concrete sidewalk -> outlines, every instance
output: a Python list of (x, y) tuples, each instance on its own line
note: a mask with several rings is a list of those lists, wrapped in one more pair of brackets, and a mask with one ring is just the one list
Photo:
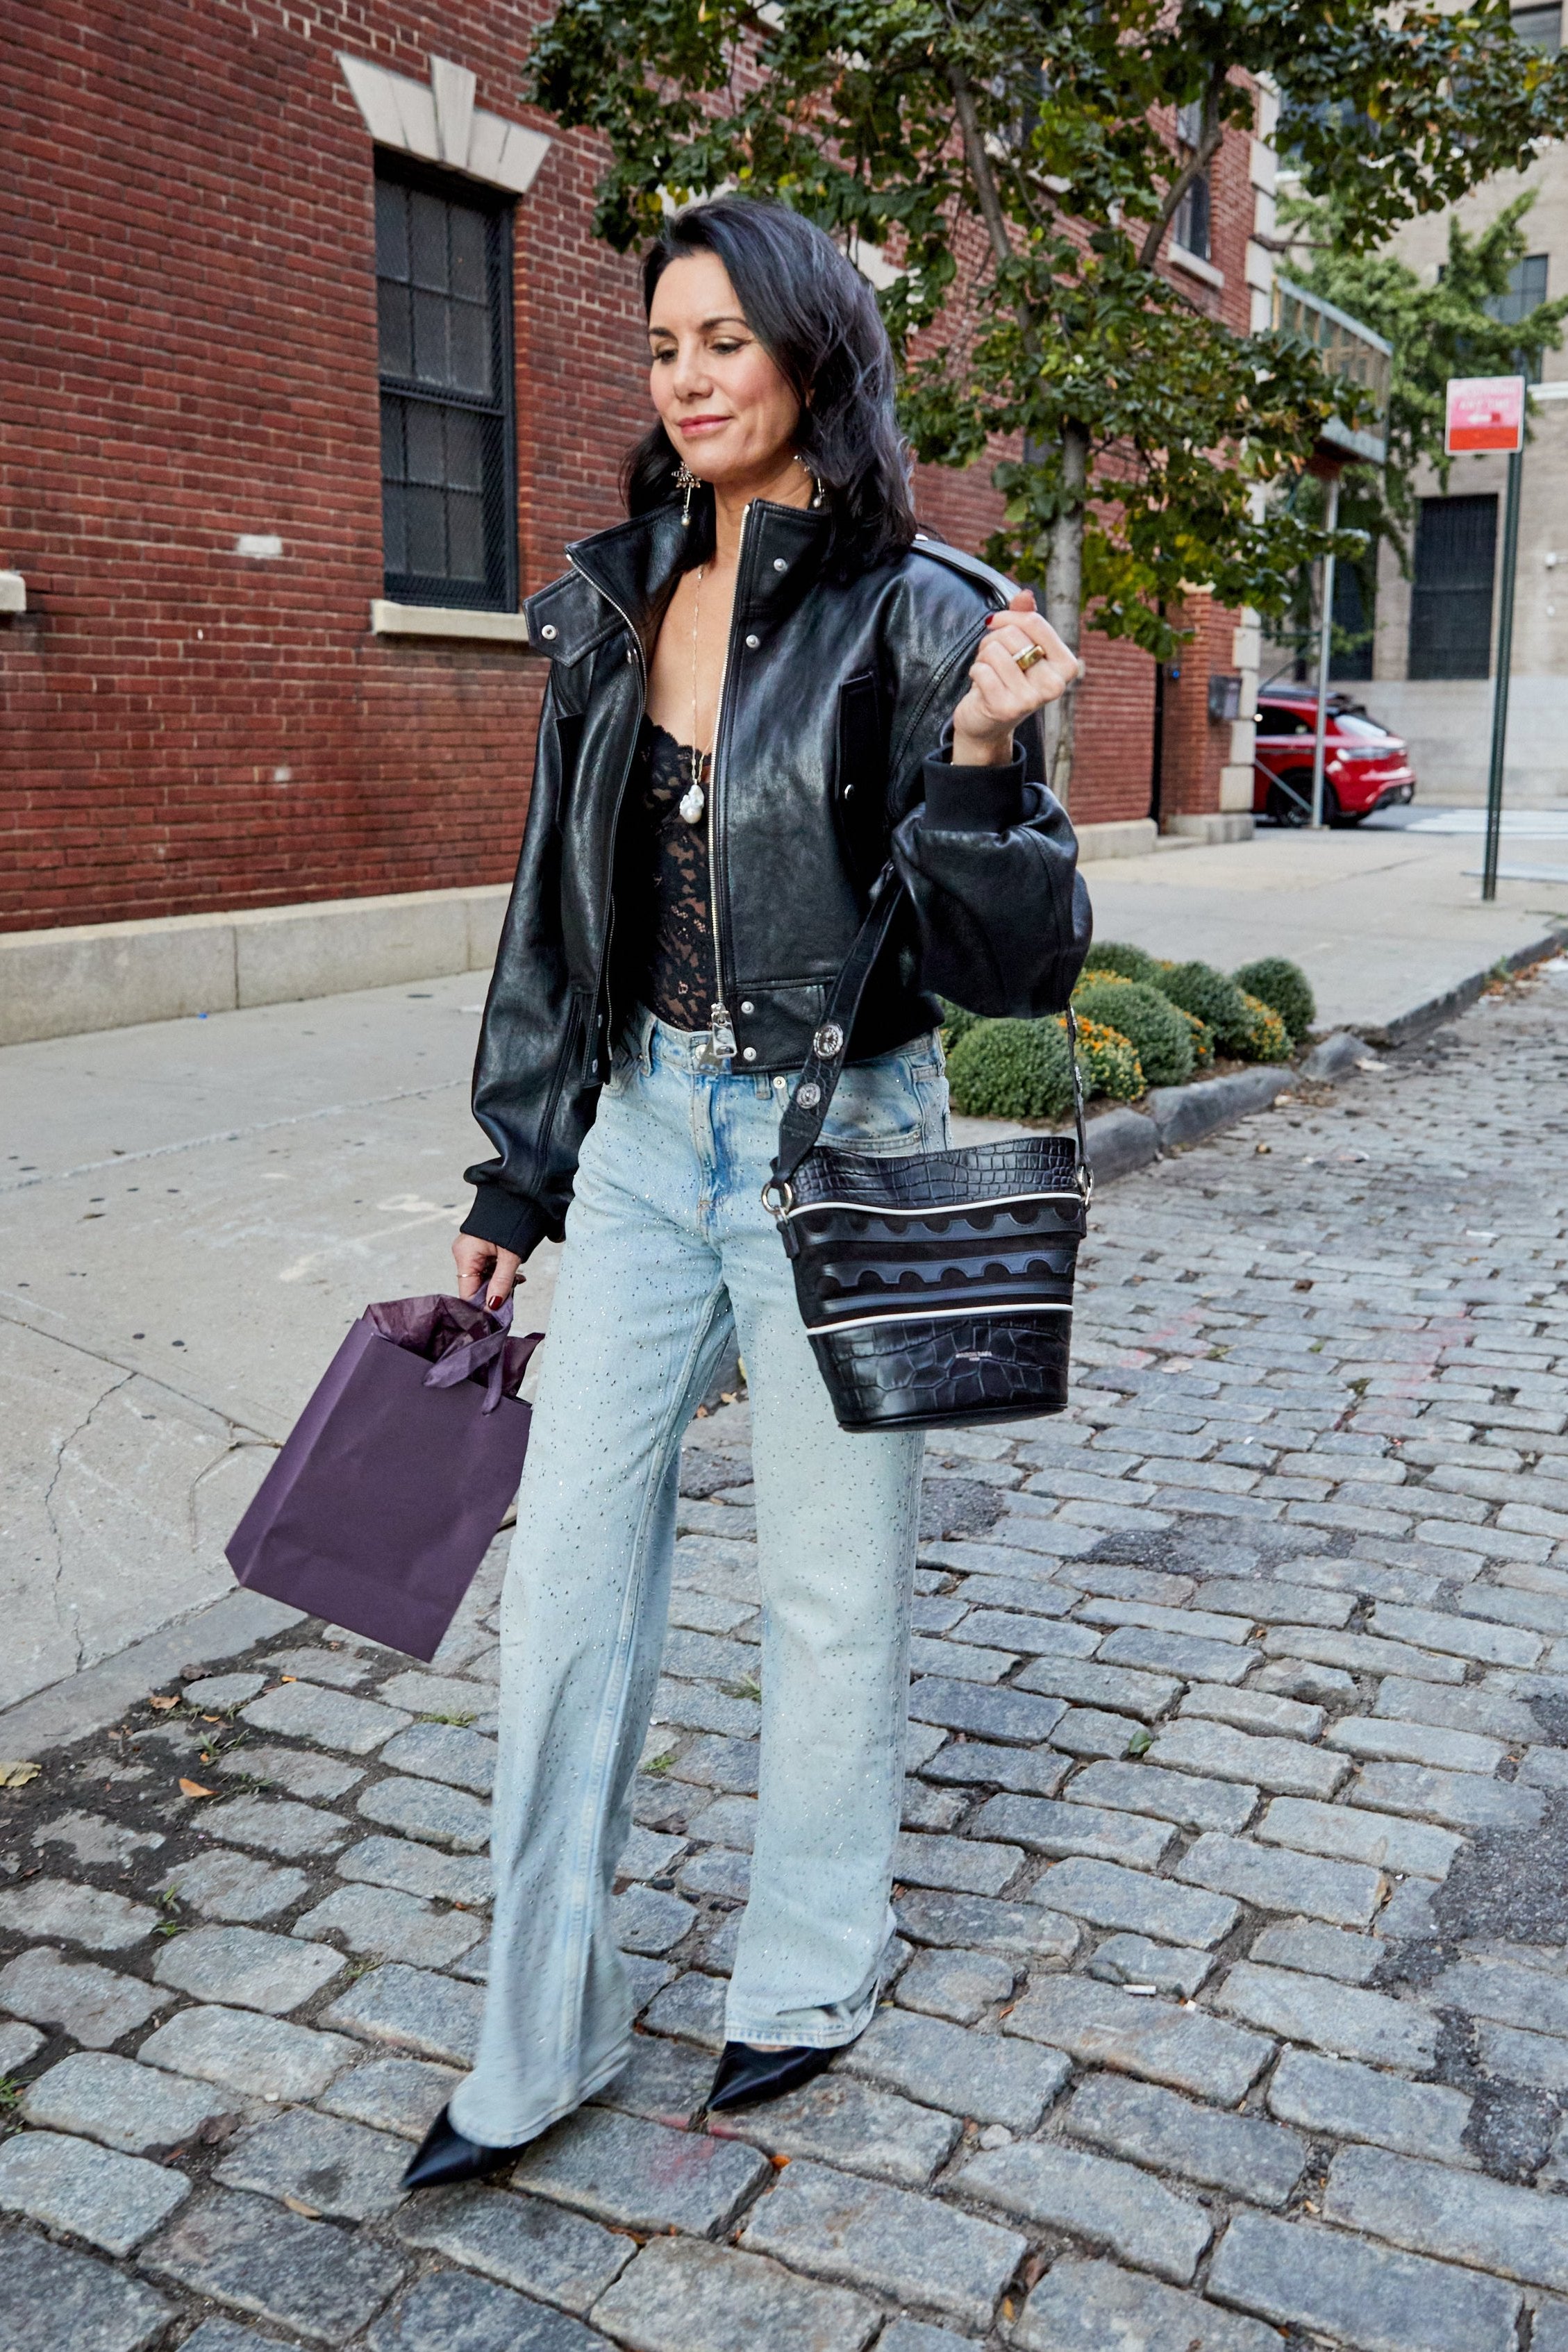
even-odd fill
[(1201, 958), (1226, 970), (1267, 953), (1289, 955), (1306, 970), (1317, 994), (1321, 1027), (1348, 1027), (1372, 1038), (1394, 1037), (1419, 1024), (1424, 1012), (1493, 965), (1568, 929), (1568, 883), (1503, 881), (1490, 907), (1479, 898), (1478, 840), (1468, 835), (1370, 824), (1355, 831), (1309, 833), (1267, 828), (1245, 844), (1161, 849), (1151, 856), (1095, 866), (1089, 874), (1098, 938), (1131, 941), (1163, 958)]
[[(0, 1659), (0, 1706), (106, 1655), (230, 1589), (222, 1545), (348, 1327), (369, 1300), (450, 1287), (449, 1240), (468, 1199), (461, 1168), (489, 1147), (468, 1114), (467, 1087), (485, 978), (470, 972), (420, 984), (15, 1046), (0, 1055), (0, 1417), (6, 1433), (0, 1470), (0, 1606), (11, 1633)], [(522, 1327), (543, 1322), (557, 1253), (547, 1244), (532, 1265), (517, 1308)]]

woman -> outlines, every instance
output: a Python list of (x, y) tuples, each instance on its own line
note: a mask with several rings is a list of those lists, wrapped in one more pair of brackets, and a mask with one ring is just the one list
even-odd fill
[(485, 2021), (476, 2064), (407, 2170), (411, 2188), (487, 2173), (613, 2078), (628, 2058), (632, 2009), (608, 1906), (658, 1673), (671, 1570), (680, 1436), (737, 1339), (750, 1382), (763, 1618), (760, 1791), (754, 1854), (711, 2106), (736, 2105), (800, 2084), (864, 2028), (877, 2000), (902, 1794), (906, 1654), (921, 1443), (918, 1431), (850, 1436), (838, 1430), (799, 1318), (784, 1254), (761, 1201), (784, 1102), (890, 846), (909, 904), (902, 934), (867, 992), (825, 1139), (898, 1154), (943, 1146), (947, 1117), (931, 991), (985, 1013), (1038, 1015), (1065, 1004), (1088, 942), (1088, 911), (1067, 818), (1041, 784), (1037, 713), (1079, 670), (1056, 634), (984, 566), (916, 537), (885, 334), (868, 287), (827, 238), (783, 209), (725, 198), (673, 220), (644, 266), (656, 425), (627, 463), (628, 520), (572, 548), (572, 572), (528, 604), (530, 643), (552, 660), (523, 849), (482, 1028), (473, 1107), (498, 1155), (469, 1172), (478, 1197), (454, 1248), (462, 1294), (501, 1303), (542, 1236), (565, 1237), (502, 1616), (501, 1738), (492, 1844), (497, 1892)]

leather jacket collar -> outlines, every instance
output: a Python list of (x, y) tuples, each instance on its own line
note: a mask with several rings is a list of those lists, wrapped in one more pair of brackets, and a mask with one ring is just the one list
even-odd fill
[[(574, 573), (588, 583), (635, 634), (647, 664), (680, 573), (688, 566), (689, 533), (676, 504), (660, 507), (567, 545)], [(737, 581), (737, 617), (743, 604), (746, 617), (770, 621), (781, 618), (818, 579), (833, 526), (828, 510), (756, 499), (748, 508), (744, 539), (745, 579)], [(563, 592), (571, 577), (529, 602), (531, 636), (535, 634), (535, 614), (550, 599), (550, 610), (538, 633), (552, 625), (555, 633), (546, 643), (557, 658), (572, 661), (599, 639), (605, 617)]]

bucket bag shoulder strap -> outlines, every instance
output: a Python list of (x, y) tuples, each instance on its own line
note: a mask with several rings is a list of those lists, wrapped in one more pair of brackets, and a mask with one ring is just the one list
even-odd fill
[[(763, 1198), (773, 1215), (785, 1214), (791, 1203), (791, 1181), (817, 1144), (845, 1065), (847, 1049), (866, 987), (890, 935), (900, 907), (901, 888), (893, 862), (888, 861), (873, 886), (869, 908), (837, 977), (823, 1018), (813, 1036), (811, 1051), (791, 1091), (780, 1126), (779, 1150)], [(1076, 1024), (1069, 1005), (1066, 1016), (1076, 1131), (1078, 1186), (1087, 1202), (1092, 1192), (1092, 1175), (1088, 1154), (1083, 1093), (1076, 1047)]]

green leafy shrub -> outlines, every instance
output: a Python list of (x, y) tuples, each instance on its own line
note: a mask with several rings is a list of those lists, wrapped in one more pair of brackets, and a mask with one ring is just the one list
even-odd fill
[(1279, 1013), (1255, 995), (1244, 992), (1244, 1003), (1248, 1011), (1250, 1024), (1246, 1050), (1247, 1058), (1262, 1063), (1279, 1063), (1290, 1059), (1291, 1045), (1289, 1034)]
[(1072, 994), (1075, 1012), (1081, 1017), (1107, 1024), (1125, 1036), (1135, 1048), (1146, 1083), (1151, 1086), (1180, 1085), (1191, 1077), (1195, 1061), (1191, 1018), (1154, 987), (1096, 970), (1081, 980)]
[[(963, 1115), (1005, 1118), (1059, 1120), (1071, 1109), (1072, 1093), (1065, 1018), (1045, 1020), (988, 1020), (973, 1023), (949, 1055), (948, 1076), (952, 1107)], [(1144, 1076), (1135, 1047), (1126, 1036), (1099, 1019), (1079, 1018), (1079, 1063), (1086, 1098), (1102, 1095), (1120, 1100), (1133, 1100), (1145, 1090)]]
[(942, 1031), (945, 1051), (950, 1052), (975, 1026), (983, 1016), (976, 1015), (945, 999), (939, 998), (942, 1017)]
[(1300, 1043), (1310, 1030), (1316, 1017), (1315, 998), (1309, 980), (1299, 965), (1283, 957), (1265, 957), (1240, 967), (1231, 977), (1244, 992), (1258, 999), (1280, 1016), (1293, 1045)]
[(1086, 973), (1110, 971), (1131, 981), (1157, 985), (1159, 967), (1154, 958), (1142, 949), (1125, 943), (1095, 941), (1089, 951)]
[(1184, 1010), (1195, 1015), (1213, 1031), (1216, 1046), (1223, 1053), (1243, 1057), (1248, 1056), (1254, 1023), (1240, 987), (1208, 964), (1197, 961), (1160, 966), (1156, 983), (1162, 992)]
[(1071, 1106), (1072, 1094), (1064, 1022), (994, 1018), (972, 1024), (949, 1051), (948, 1077), (952, 1107), (964, 1115), (1007, 1118), (1059, 1118)]
[(1213, 1030), (1195, 1015), (1178, 1006), (1173, 1006), (1189, 1026), (1193, 1045), (1194, 1076), (1212, 1069), (1215, 1058), (1215, 1038)]
[[(1145, 1077), (1136, 1048), (1128, 1037), (1097, 1018), (1078, 1019), (1079, 1055), (1087, 1095), (1103, 1095), (1116, 1100), (1131, 1101), (1145, 1092)], [(1065, 1021), (1047, 1024), (1062, 1031), (1065, 1042)]]

